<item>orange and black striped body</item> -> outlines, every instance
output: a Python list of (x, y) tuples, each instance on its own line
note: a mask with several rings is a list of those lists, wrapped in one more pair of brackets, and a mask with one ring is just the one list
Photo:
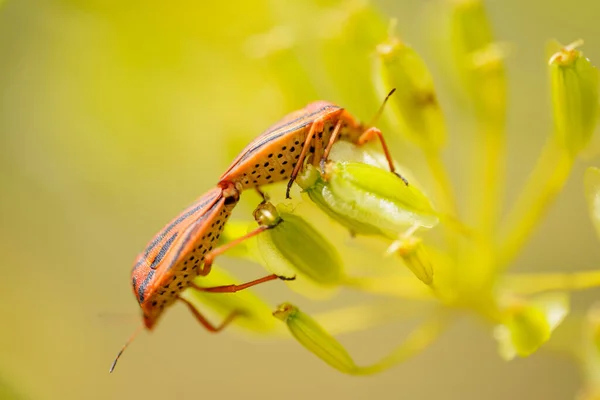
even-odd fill
[(269, 128), (254, 140), (240, 153), (227, 170), (220, 178), (220, 182), (233, 182), (239, 190), (254, 188), (267, 184), (289, 180), (296, 165), (300, 159), (300, 155), (312, 125), (317, 121), (323, 121), (323, 129), (315, 131), (308, 151), (305, 158), (318, 163), (329, 141), (334, 128), (338, 121), (342, 122), (341, 128), (336, 140), (343, 140), (357, 142), (365, 128), (343, 109), (331, 103), (323, 101), (319, 101), (310, 104), (303, 109), (290, 113), (277, 123)]
[(132, 271), (133, 291), (142, 309), (146, 328), (151, 329), (164, 310), (176, 300), (181, 292), (188, 287), (195, 277), (209, 273), (202, 269), (205, 255), (216, 247), (219, 237), (233, 209), (239, 200), (239, 192), (234, 188), (221, 185), (205, 194), (173, 220), (158, 233), (137, 258)]

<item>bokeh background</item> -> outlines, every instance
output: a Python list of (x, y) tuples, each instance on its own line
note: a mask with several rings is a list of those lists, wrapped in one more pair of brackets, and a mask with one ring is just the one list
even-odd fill
[[(318, 98), (340, 103), (362, 119), (370, 119), (378, 104), (368, 71), (370, 46), (385, 39), (385, 30), (352, 15), (367, 5), (360, 1), (289, 2), (273, 0), (205, 2), (137, 0), (8, 0), (0, 10), (0, 397), (30, 399), (290, 398), (479, 399), (572, 399), (581, 384), (576, 364), (547, 351), (508, 363), (499, 359), (488, 329), (474, 320), (464, 319), (421, 355), (381, 375), (360, 379), (339, 374), (292, 341), (258, 339), (229, 332), (215, 337), (207, 333), (179, 305), (170, 310), (152, 334), (143, 333), (125, 355), (114, 375), (107, 370), (118, 348), (139, 323), (138, 307), (130, 290), (130, 266), (135, 255), (164, 223), (213, 185), (238, 149), (282, 115)], [(507, 66), (510, 80), (509, 151), (507, 201), (514, 199), (551, 128), (545, 62), (547, 41), (556, 38), (564, 44), (583, 37), (585, 55), (600, 63), (600, 3), (596, 0), (492, 0), (485, 2), (498, 40), (511, 43)], [(469, 143), (462, 134), (473, 123), (455, 96), (456, 87), (435, 44), (447, 34), (436, 21), (437, 3), (420, 0), (378, 1), (370, 6), (385, 19), (397, 17), (399, 36), (414, 46), (430, 65), (451, 132), (445, 156), (461, 203), (465, 204)], [(598, 140), (578, 165), (565, 189), (514, 268), (524, 271), (584, 269), (596, 267), (600, 254), (585, 208), (582, 183), (584, 167), (597, 162)], [(360, 363), (372, 361), (396, 344), (403, 324), (395, 323), (340, 338)], [(426, 174), (417, 151), (392, 132), (385, 132), (394, 147), (394, 155), (417, 174)], [(286, 289), (273, 286), (258, 289), (274, 305), (292, 297)], [(221, 263), (248, 278), (263, 273), (258, 266), (248, 267), (225, 261)], [(575, 295), (575, 307), (583, 307), (599, 293)], [(235, 215), (248, 220), (253, 196)], [(361, 295), (349, 293), (342, 301), (360, 302)], [(319, 308), (304, 300), (308, 311)]]

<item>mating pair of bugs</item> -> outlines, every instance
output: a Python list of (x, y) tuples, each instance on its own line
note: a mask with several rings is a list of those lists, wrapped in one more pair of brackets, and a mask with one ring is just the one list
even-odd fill
[[(310, 104), (303, 109), (290, 113), (255, 139), (244, 149), (220, 178), (216, 187), (205, 194), (162, 229), (136, 259), (132, 272), (133, 291), (142, 309), (144, 323), (125, 344), (118, 354), (111, 367), (112, 372), (121, 354), (142, 328), (152, 330), (159, 318), (167, 307), (179, 300), (185, 303), (198, 321), (209, 331), (216, 332), (224, 328), (238, 313), (234, 311), (218, 326), (214, 326), (190, 303), (178, 295), (187, 288), (206, 292), (231, 293), (262, 283), (277, 279), (292, 279), (273, 274), (244, 284), (213, 287), (199, 287), (193, 281), (198, 275), (205, 276), (210, 272), (214, 258), (236, 245), (271, 227), (263, 226), (225, 245), (217, 246), (219, 237), (233, 209), (239, 201), (241, 192), (248, 189), (255, 189), (265, 198), (260, 186), (288, 180), (286, 195), (288, 199), (292, 184), (307, 160), (323, 169), (332, 146), (338, 140), (345, 140), (360, 145), (377, 138), (381, 143), (391, 171), (394, 172), (394, 165), (381, 131), (375, 127), (363, 125), (344, 109), (328, 102), (319, 101)], [(374, 119), (376, 121), (393, 89), (387, 96)]]

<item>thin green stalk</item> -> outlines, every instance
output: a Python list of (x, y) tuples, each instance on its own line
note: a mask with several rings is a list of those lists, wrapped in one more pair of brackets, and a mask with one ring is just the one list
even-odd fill
[(498, 268), (501, 270), (506, 268), (514, 259), (529, 238), (532, 232), (562, 189), (570, 173), (574, 160), (568, 153), (560, 148), (552, 141), (546, 146), (523, 191), (507, 218), (507, 234), (500, 247)]
[(552, 273), (511, 275), (506, 277), (505, 284), (510, 291), (518, 294), (529, 295), (549, 291), (577, 291), (590, 289), (600, 287), (600, 271), (583, 271), (571, 273)]
[(421, 352), (434, 342), (447, 328), (452, 319), (449, 312), (436, 313), (428, 320), (409, 334), (405, 341), (388, 355), (373, 365), (367, 366), (356, 366), (350, 373), (354, 375), (368, 375), (384, 371), (413, 357)]
[(368, 293), (391, 296), (413, 300), (432, 300), (434, 297), (429, 287), (416, 280), (411, 276), (404, 277), (396, 276), (394, 277), (386, 276), (380, 277), (349, 277), (344, 280), (344, 285), (353, 289)]
[(439, 151), (435, 150), (430, 150), (424, 149), (425, 158), (432, 175), (436, 183), (435, 189), (436, 193), (435, 199), (439, 199), (439, 206), (443, 213), (445, 213), (453, 217), (458, 218), (456, 203), (450, 180), (445, 167), (441, 159)]
[(497, 218), (501, 205), (505, 177), (504, 176), (505, 144), (503, 130), (503, 126), (490, 126), (484, 134), (483, 151), (480, 153), (481, 159), (477, 165), (481, 165), (483, 169), (481, 186), (477, 185), (479, 191), (481, 189), (481, 203), (479, 207), (479, 216), (477, 220), (479, 223), (479, 228), (484, 236), (492, 241), (497, 222)]

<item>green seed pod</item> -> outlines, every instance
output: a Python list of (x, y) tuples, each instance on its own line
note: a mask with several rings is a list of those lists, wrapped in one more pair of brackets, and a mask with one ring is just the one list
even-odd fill
[(556, 140), (570, 155), (575, 156), (587, 146), (597, 122), (599, 103), (598, 89), (599, 81), (598, 71), (582, 53), (575, 48), (581, 43), (576, 42), (562, 49), (551, 57), (549, 63), (552, 99)]
[(421, 239), (414, 237), (410, 237), (402, 240), (401, 239), (397, 253), (403, 260), (405, 264), (413, 273), (416, 277), (424, 283), (429, 286), (433, 284), (433, 266)]
[(307, 295), (306, 288), (319, 289), (334, 288), (344, 280), (343, 262), (335, 247), (320, 233), (311, 225), (302, 218), (292, 213), (283, 206), (276, 208), (270, 202), (259, 205), (255, 212), (255, 218), (260, 225), (272, 227), (256, 237), (256, 250), (268, 268), (275, 274), (288, 277), (296, 276), (296, 280), (289, 284), (291, 288)]
[(313, 319), (308, 315), (302, 312), (296, 307), (289, 303), (283, 303), (273, 314), (275, 317), (285, 322), (291, 333), (299, 343), (318, 357), (334, 368), (342, 372), (350, 374), (356, 369), (356, 365), (344, 347), (333, 337), (327, 332)]
[(505, 311), (506, 315), (503, 324), (496, 327), (494, 334), (500, 345), (500, 353), (506, 359), (512, 359), (517, 355), (521, 357), (526, 357), (532, 354), (543, 344), (549, 340), (552, 332), (562, 321), (569, 311), (569, 296), (561, 292), (552, 294), (541, 295), (526, 303), (516, 302), (510, 305)]
[[(459, 0), (452, 3), (451, 41), (456, 67), (480, 119), (485, 122), (487, 126), (496, 127), (503, 126), (506, 113), (507, 84), (504, 64), (505, 52), (504, 47), (494, 42), (491, 26), (482, 0)], [(496, 132), (495, 128), (492, 132)]]
[(326, 179), (332, 195), (329, 201), (334, 208), (344, 213), (347, 217), (365, 224), (369, 224), (383, 231), (396, 232), (396, 237), (407, 227), (415, 225), (426, 228), (431, 228), (437, 225), (439, 219), (428, 198), (413, 185), (406, 184), (395, 175), (385, 170), (366, 164), (351, 162), (335, 162), (327, 164)]
[(331, 218), (346, 228), (354, 235), (378, 235), (392, 237), (398, 236), (396, 233), (385, 231), (372, 224), (364, 222), (353, 217), (354, 213), (351, 205), (346, 204), (335, 198), (330, 188), (328, 183), (324, 181), (318, 169), (309, 164), (304, 172), (298, 177), (296, 181), (313, 202), (316, 205), (326, 214)]
[(374, 61), (373, 72), (373, 80), (380, 96), (384, 96), (391, 87), (400, 88), (388, 101), (389, 108), (402, 133), (406, 134), (407, 138), (421, 147), (433, 150), (437, 150), (443, 146), (445, 142), (446, 130), (443, 116), (438, 101), (431, 75), (424, 61), (414, 50), (395, 37), (391, 37), (388, 41), (377, 46), (377, 56)]

